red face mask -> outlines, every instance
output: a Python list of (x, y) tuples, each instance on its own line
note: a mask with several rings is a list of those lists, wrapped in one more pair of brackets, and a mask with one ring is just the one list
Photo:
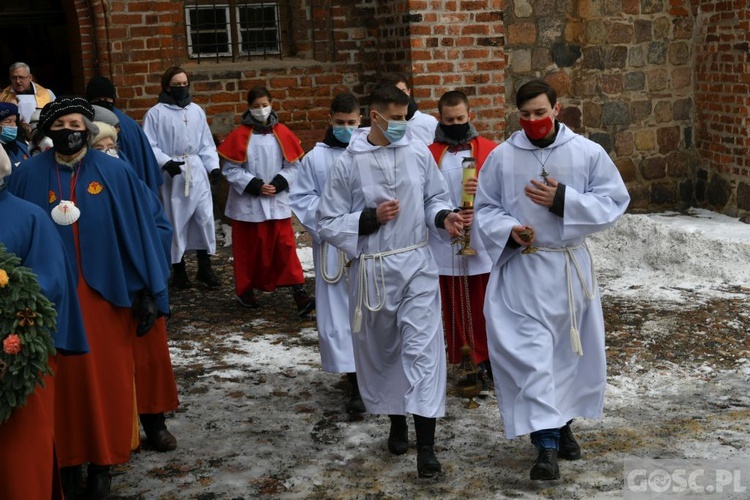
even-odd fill
[(550, 133), (554, 128), (554, 121), (551, 115), (544, 118), (536, 120), (529, 120), (520, 118), (520, 124), (527, 136), (534, 140), (542, 139)]

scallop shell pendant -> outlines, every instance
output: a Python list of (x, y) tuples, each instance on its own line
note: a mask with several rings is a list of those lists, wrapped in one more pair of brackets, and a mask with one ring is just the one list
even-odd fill
[(59, 204), (51, 210), (51, 216), (55, 223), (65, 226), (75, 223), (80, 218), (80, 209), (75, 206), (74, 202), (67, 200), (61, 200)]

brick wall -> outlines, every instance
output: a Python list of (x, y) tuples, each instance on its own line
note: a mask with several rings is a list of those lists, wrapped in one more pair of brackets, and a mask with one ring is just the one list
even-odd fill
[(409, 0), (409, 13), (403, 16), (409, 20), (411, 62), (404, 70), (414, 75), (414, 87), (422, 111), (437, 116), (437, 103), (442, 94), (450, 90), (461, 90), (468, 95), (474, 115), (473, 122), (480, 133), (499, 142), (503, 137), (505, 126), (505, 82), (506, 60), (504, 47), (503, 0)]
[(696, 133), (695, 140), (700, 165), (697, 172), (696, 199), (714, 208), (732, 213), (736, 211), (747, 213), (750, 209), (750, 93), (750, 47), (748, 36), (750, 29), (750, 7), (747, 1), (717, 1), (701, 0), (696, 15), (695, 73)]

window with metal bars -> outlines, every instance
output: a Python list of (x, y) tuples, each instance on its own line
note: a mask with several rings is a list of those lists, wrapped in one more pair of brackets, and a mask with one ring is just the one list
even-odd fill
[(284, 54), (288, 29), (284, 29), (288, 16), (288, 3), (284, 1), (252, 0), (185, 0), (185, 8), (186, 30), (188, 54), (192, 59), (221, 59), (230, 58), (234, 60), (273, 57), (281, 58)]

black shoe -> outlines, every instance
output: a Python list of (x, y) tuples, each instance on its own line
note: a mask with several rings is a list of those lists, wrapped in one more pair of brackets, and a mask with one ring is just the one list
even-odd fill
[(437, 476), (441, 471), (441, 465), (436, 457), (432, 446), (421, 446), (418, 450), (417, 462), (418, 476), (421, 478), (431, 478)]
[(399, 429), (391, 425), (388, 441), (388, 449), (392, 454), (399, 455), (405, 454), (408, 450), (408, 428)]
[(201, 282), (205, 284), (208, 288), (215, 288), (221, 285), (221, 281), (215, 273), (210, 266), (206, 266), (202, 267), (199, 266), (196, 276), (196, 280)]
[(172, 265), (172, 272), (171, 285), (176, 288), (183, 289), (188, 289), (192, 287), (191, 283), (186, 272), (184, 262)]
[(149, 444), (158, 452), (166, 452), (175, 450), (177, 446), (177, 438), (165, 428), (151, 433), (146, 433)]
[(257, 308), (259, 305), (254, 293), (253, 290), (249, 290), (240, 295), (236, 295), (236, 300), (244, 307), (253, 308)]
[(302, 291), (295, 291), (293, 295), (297, 309), (297, 313), (298, 317), (302, 318), (306, 316), (315, 309), (315, 298), (309, 296), (306, 292)]
[(539, 454), (530, 471), (530, 480), (555, 480), (560, 478), (560, 474), (558, 464), (558, 451), (551, 448), (546, 448), (539, 450)]
[(84, 497), (87, 500), (103, 500), (109, 498), (110, 492), (112, 475), (111, 474), (111, 466), (103, 466), (91, 464), (88, 467), (87, 485)]
[(366, 409), (364, 404), (358, 391), (353, 391), (353, 392), (349, 401), (347, 404), (347, 412), (349, 413), (358, 414), (365, 413)]
[(577, 460), (581, 458), (581, 449), (572, 431), (570, 424), (567, 424), (560, 429), (560, 436), (558, 457), (562, 459), (571, 460)]
[(83, 475), (82, 466), (78, 465), (79, 466), (68, 466), (60, 468), (60, 480), (62, 485), (63, 493), (65, 498), (74, 499), (79, 497), (83, 489)]

